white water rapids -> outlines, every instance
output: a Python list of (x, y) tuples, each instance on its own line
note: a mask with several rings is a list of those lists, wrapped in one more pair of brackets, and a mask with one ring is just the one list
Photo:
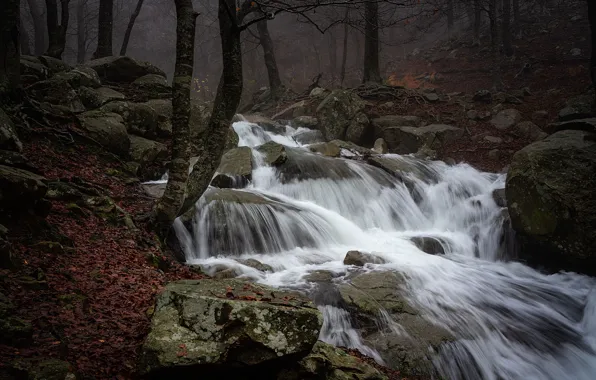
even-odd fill
[[(272, 202), (261, 204), (229, 204), (224, 207), (227, 226), (223, 232), (210, 225), (214, 205), (199, 200), (193, 230), (189, 232), (178, 222), (177, 231), (185, 248), (188, 262), (207, 266), (222, 263), (259, 282), (273, 286), (308, 290), (314, 285), (303, 278), (315, 270), (328, 270), (338, 275), (333, 281), (341, 281), (351, 269), (342, 263), (347, 251), (354, 250), (373, 253), (385, 260), (387, 264), (366, 264), (365, 270), (395, 270), (407, 275), (407, 293), (409, 300), (423, 311), (426, 317), (450, 330), (458, 339), (445, 347), (435, 361), (439, 373), (446, 379), (563, 379), (596, 380), (596, 296), (593, 278), (571, 273), (545, 275), (519, 263), (505, 260), (500, 244), (503, 213), (491, 197), (492, 190), (504, 187), (504, 175), (481, 172), (465, 164), (449, 166), (442, 162), (417, 161), (410, 157), (386, 154), (386, 159), (403, 161), (418, 168), (407, 180), (408, 186), (381, 170), (355, 160), (328, 158), (310, 153), (291, 136), (303, 132), (287, 127), (286, 134), (274, 134), (248, 122), (236, 122), (234, 127), (240, 137), (240, 146), (254, 147), (270, 140), (291, 147), (287, 154), (296, 160), (299, 172), (307, 174), (290, 177), (262, 164), (262, 157), (253, 149), (255, 166), (251, 184), (243, 191), (263, 196)], [(320, 338), (333, 344), (353, 347), (380, 360), (376, 352), (363, 344), (357, 331), (351, 327), (347, 312), (330, 305), (320, 305), (326, 321)], [(409, 238), (416, 236), (429, 236), (440, 238), (446, 255), (430, 255), (421, 251)], [(234, 261), (237, 257), (254, 258), (274, 269), (273, 273), (261, 272)]]

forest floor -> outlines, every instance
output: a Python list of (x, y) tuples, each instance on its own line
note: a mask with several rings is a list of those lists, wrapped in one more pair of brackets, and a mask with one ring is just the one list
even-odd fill
[[(123, 174), (122, 163), (84, 143), (59, 140), (51, 130), (39, 131), (24, 138), (26, 156), (48, 179), (83, 183), (99, 189), (132, 217), (138, 229), (125, 228), (121, 221), (78, 207), (67, 201), (53, 201), (51, 211), (45, 220), (24, 220), (17, 224), (7, 226), (11, 231), (11, 245), (23, 263), (17, 270), (0, 270), (0, 290), (16, 308), (18, 317), (33, 324), (33, 342), (19, 348), (0, 344), (0, 366), (19, 359), (58, 358), (68, 361), (84, 379), (135, 379), (137, 357), (149, 327), (154, 298), (168, 281), (184, 278), (201, 278), (186, 267), (168, 259), (170, 255), (161, 251), (153, 236), (145, 231), (143, 218), (152, 208), (153, 200), (144, 194), (139, 183)], [(527, 30), (525, 39), (515, 41), (516, 55), (502, 63), (503, 83), (507, 89), (530, 88), (532, 95), (525, 98), (522, 104), (512, 105), (530, 121), (533, 111), (546, 110), (550, 122), (555, 120), (566, 99), (585, 92), (589, 85), (588, 64), (588, 28), (586, 18), (573, 21), (571, 17), (564, 20), (549, 22), (543, 29)], [(376, 105), (378, 114), (411, 114), (463, 127), (471, 132), (471, 137), (447, 147), (442, 154), (487, 170), (500, 170), (507, 165), (512, 153), (527, 143), (499, 133), (486, 122), (472, 122), (458, 103), (419, 103), (397, 104), (392, 108), (383, 108), (380, 101)], [(434, 72), (436, 81), (418, 85), (438, 88), (442, 93), (461, 92), (471, 93), (491, 87), (490, 73), (484, 70), (492, 64), (490, 53), (480, 48), (454, 43), (449, 48), (432, 50), (433, 62), (415, 57), (395, 63), (396, 72), (416, 78)], [(506, 148), (473, 137), (487, 135), (503, 137)], [(506, 152), (497, 160), (490, 159), (486, 153), (496, 147)], [(532, 63), (531, 71), (516, 76), (525, 62)], [(573, 58), (569, 52), (576, 47), (582, 50), (579, 56)], [(494, 105), (479, 105), (477, 110), (490, 110)], [(400, 378), (397, 373), (384, 369), (393, 378)]]

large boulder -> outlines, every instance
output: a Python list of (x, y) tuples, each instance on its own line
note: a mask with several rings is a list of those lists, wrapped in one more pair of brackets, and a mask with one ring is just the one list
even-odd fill
[(125, 99), (125, 96), (121, 93), (117, 91), (107, 87), (101, 87), (96, 89), (83, 86), (81, 86), (78, 91), (80, 97), (82, 101), (84, 106), (88, 109), (95, 109), (99, 108), (108, 103), (112, 101), (120, 101)]
[(285, 133), (286, 127), (280, 123), (262, 115), (253, 114), (251, 115), (246, 115), (245, 120), (251, 123), (256, 124), (266, 131), (276, 134), (281, 134)]
[(277, 380), (318, 380), (322, 379), (329, 380), (386, 380), (388, 378), (366, 362), (356, 357), (349, 354), (342, 350), (324, 342), (318, 341), (314, 346), (310, 354), (298, 362), (296, 366), (285, 369), (278, 375)]
[(306, 128), (314, 130), (318, 129), (319, 122), (317, 118), (310, 116), (301, 116), (294, 118), (290, 123), (291, 126), (295, 128)]
[(52, 75), (54, 75), (63, 72), (72, 70), (71, 66), (65, 62), (59, 59), (52, 57), (43, 55), (38, 57), (39, 61), (45, 65), (49, 70)]
[(526, 247), (520, 251), (532, 262), (556, 269), (569, 269), (596, 274), (596, 196), (596, 135), (587, 131), (563, 130), (523, 148), (513, 156), (507, 177), (506, 188), (506, 195), (512, 226), (525, 243)]
[(321, 131), (327, 140), (347, 140), (357, 144), (365, 145), (366, 141), (370, 137), (370, 124), (368, 118), (364, 113), (365, 103), (357, 94), (347, 90), (333, 90), (319, 105), (316, 111), (316, 116), (319, 122)]
[(548, 135), (542, 129), (532, 122), (528, 121), (524, 121), (526, 122), (521, 122), (512, 127), (509, 133), (517, 137), (523, 138), (532, 141), (538, 141), (543, 139)]
[(322, 323), (322, 317), (317, 309), (309, 300), (298, 294), (236, 280), (183, 280), (168, 284), (163, 293), (158, 296), (150, 330), (141, 352), (140, 370), (142, 374), (158, 374), (163, 377), (170, 377), (182, 370), (198, 373), (207, 378), (219, 374), (223, 376), (258, 369), (275, 368), (276, 364), (298, 359), (307, 355), (316, 343)]
[(299, 117), (304, 116), (308, 113), (308, 104), (306, 100), (302, 100), (298, 102), (291, 105), (279, 112), (272, 116), (273, 121), (278, 119), (287, 120)]
[(95, 110), (85, 112), (77, 116), (80, 122), (81, 128), (85, 131), (86, 135), (96, 141), (109, 151), (124, 157), (129, 156), (130, 140), (126, 128), (123, 123), (123, 119), (120, 115), (113, 113)]
[(106, 104), (100, 108), (101, 111), (119, 114), (123, 119), (128, 132), (141, 136), (151, 138), (159, 135), (157, 132), (158, 128), (159, 118), (157, 112), (151, 107), (145, 103), (137, 103), (122, 101), (113, 101)]
[(462, 137), (464, 133), (463, 129), (448, 125), (438, 124), (433, 124), (422, 127), (393, 127), (385, 129), (383, 135), (388, 147), (389, 152), (400, 154), (408, 154), (417, 152), (421, 147), (425, 145), (432, 149), (440, 149), (444, 144), (448, 144), (456, 141)]
[(98, 74), (102, 81), (120, 83), (131, 83), (143, 76), (150, 74), (155, 74), (164, 77), (166, 77), (165, 73), (160, 69), (146, 62), (141, 62), (126, 56), (110, 56), (89, 61), (86, 65), (95, 70)]
[(559, 111), (558, 117), (560, 121), (568, 121), (578, 119), (588, 118), (593, 116), (593, 107), (594, 97), (592, 91), (588, 94), (581, 95), (571, 98), (566, 101), (566, 106)]
[(55, 75), (54, 78), (59, 78), (67, 80), (71, 86), (75, 89), (77, 89), (82, 86), (93, 88), (97, 88), (101, 87), (101, 82), (99, 77), (96, 71), (90, 67), (84, 66), (78, 66), (73, 69), (69, 71), (60, 73)]
[(47, 191), (46, 179), (39, 175), (21, 169), (0, 165), (0, 209), (12, 209), (16, 207), (25, 209), (43, 198)]
[(287, 158), (286, 147), (273, 141), (270, 141), (264, 144), (263, 144), (256, 148), (257, 151), (263, 155), (263, 163), (268, 166), (278, 166), (284, 163)]
[[(403, 276), (394, 272), (379, 272), (375, 271), (356, 275), (350, 279), (350, 282), (339, 286), (338, 290), (343, 301), (360, 326), (360, 331), (366, 344), (377, 350), (389, 367), (399, 370), (401, 376), (419, 378), (431, 378), (434, 371), (431, 356), (431, 352), (439, 349), (441, 345), (455, 339), (449, 332), (425, 319), (407, 300), (401, 292), (405, 282)], [(378, 317), (384, 311), (402, 327), (405, 333), (397, 333), (388, 326), (379, 326)]]
[(156, 113), (158, 118), (157, 131), (158, 135), (162, 137), (170, 137), (172, 133), (172, 127), (171, 120), (173, 113), (172, 101), (168, 99), (153, 99), (144, 103), (142, 103), (152, 108)]
[(0, 108), (0, 149), (5, 150), (11, 150), (21, 152), (23, 147), (22, 144), (17, 135), (14, 124), (7, 114)]
[(74, 112), (83, 112), (85, 109), (77, 93), (66, 78), (58, 77), (54, 77), (47, 80), (40, 81), (32, 84), (25, 89), (26, 93), (41, 102), (46, 102), (52, 105), (62, 106), (69, 111)]
[(168, 159), (168, 149), (164, 144), (141, 137), (133, 135), (129, 135), (130, 143), (130, 147), (129, 154), (131, 159), (141, 165), (141, 168), (151, 165), (157, 162), (162, 162)]
[(321, 142), (325, 140), (322, 134), (319, 130), (303, 130), (291, 136), (295, 141), (300, 144), (311, 144)]
[(221, 188), (241, 188), (246, 186), (250, 181), (252, 177), (252, 171), (253, 167), (252, 162), (252, 150), (247, 147), (240, 147), (230, 150), (223, 155), (220, 164), (214, 177), (210, 185)]
[(172, 89), (167, 80), (164, 76), (156, 74), (148, 74), (134, 80), (132, 84), (133, 88), (143, 92), (145, 96), (149, 99), (153, 99), (172, 98)]
[(20, 61), (20, 72), (22, 81), (24, 85), (29, 85), (38, 81), (47, 79), (49, 75), (49, 71), (47, 67), (40, 62), (36, 57), (22, 55)]
[(506, 109), (501, 111), (494, 116), (490, 121), (490, 122), (496, 129), (501, 130), (507, 130), (514, 126), (521, 121), (522, 117), (521, 113), (515, 109)]

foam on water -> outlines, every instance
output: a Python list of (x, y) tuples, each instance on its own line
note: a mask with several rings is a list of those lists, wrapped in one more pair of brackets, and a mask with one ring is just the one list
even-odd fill
[[(367, 266), (368, 270), (395, 270), (407, 274), (406, 291), (411, 302), (424, 311), (426, 317), (450, 330), (459, 339), (444, 348), (434, 361), (440, 373), (448, 379), (596, 379), (596, 281), (592, 278), (571, 273), (545, 275), (519, 263), (503, 260), (502, 235), (503, 213), (493, 200), (491, 191), (504, 186), (504, 175), (480, 172), (466, 164), (449, 166), (442, 162), (421, 162), (409, 157), (385, 155), (385, 159), (417, 167), (400, 181), (379, 169), (355, 160), (332, 159), (310, 154), (291, 138), (297, 131), (289, 127), (280, 135), (246, 122), (236, 122), (234, 128), (240, 137), (239, 145), (254, 147), (271, 140), (294, 148), (287, 151), (294, 164), (280, 170), (263, 166), (258, 153), (253, 150), (257, 164), (251, 185), (242, 191), (268, 201), (244, 204), (199, 201), (192, 231), (188, 231), (177, 221), (177, 229), (189, 261), (215, 268), (219, 263), (234, 267), (246, 277), (273, 286), (308, 290), (312, 285), (304, 277), (317, 269), (335, 273), (337, 282), (351, 269), (341, 263), (347, 251), (355, 249), (375, 253), (388, 263)], [(346, 311), (330, 303), (317, 302), (326, 320), (320, 339), (334, 344), (356, 348), (380, 361), (378, 354), (364, 345), (357, 331), (350, 324)], [(429, 255), (421, 251), (409, 238), (429, 235), (438, 238), (447, 253), (443, 256)], [(234, 261), (229, 257), (254, 258), (274, 268), (273, 274), (260, 272)], [(211, 224), (215, 217), (225, 218), (227, 229), (217, 232)], [(380, 321), (391, 328), (400, 329), (387, 314)]]

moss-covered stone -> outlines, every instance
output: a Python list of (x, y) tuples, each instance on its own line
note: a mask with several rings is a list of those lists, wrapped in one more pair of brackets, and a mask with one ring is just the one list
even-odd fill
[(252, 162), (252, 152), (251, 148), (245, 147), (238, 147), (227, 152), (222, 156), (220, 164), (214, 177), (210, 185), (221, 188), (241, 188), (246, 186), (251, 180), (253, 167)]
[(146, 374), (159, 370), (162, 376), (181, 367), (196, 366), (197, 370), (206, 365), (220, 366), (224, 371), (228, 365), (251, 366), (279, 360), (287, 356), (306, 356), (316, 342), (322, 323), (322, 317), (314, 305), (307, 299), (297, 294), (236, 280), (184, 280), (168, 284), (164, 292), (158, 297), (150, 331), (142, 350), (140, 372)]
[(596, 140), (591, 132), (568, 130), (563, 130), (532, 144), (517, 152), (513, 157), (507, 177), (506, 190), (507, 202), (513, 228), (529, 243), (522, 253), (536, 263), (551, 266), (555, 269), (569, 269), (594, 274), (593, 264), (596, 260), (596, 194), (594, 190), (596, 183)]
[(130, 141), (121, 116), (117, 114), (108, 112), (104, 112), (97, 110), (80, 113), (79, 118), (82, 128), (88, 136), (96, 141), (108, 150), (118, 155), (125, 157), (129, 154)]

